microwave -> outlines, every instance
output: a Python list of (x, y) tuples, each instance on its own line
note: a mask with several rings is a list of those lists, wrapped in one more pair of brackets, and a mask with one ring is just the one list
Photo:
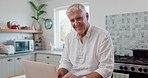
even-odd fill
[(7, 41), (7, 44), (15, 46), (14, 47), (15, 53), (24, 52), (30, 51), (34, 51), (34, 41), (32, 40), (14, 40), (12, 41)]

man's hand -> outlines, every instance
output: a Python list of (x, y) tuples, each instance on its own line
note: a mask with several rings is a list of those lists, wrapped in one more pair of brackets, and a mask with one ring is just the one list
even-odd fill
[(61, 78), (68, 73), (68, 70), (64, 68), (60, 68), (60, 70), (59, 68), (57, 72), (58, 74), (58, 78)]
[(75, 75), (70, 72), (68, 73), (63, 77), (61, 78), (81, 78)]
[[(92, 72), (94, 73), (91, 73), (84, 76), (87, 76), (87, 78), (103, 78), (101, 75), (96, 72)], [(61, 78), (82, 78), (82, 76), (79, 76), (79, 77), (75, 75), (70, 72), (68, 73), (63, 77)]]

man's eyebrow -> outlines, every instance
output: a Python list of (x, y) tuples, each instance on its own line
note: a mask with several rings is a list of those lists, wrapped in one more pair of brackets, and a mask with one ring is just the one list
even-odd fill
[(75, 18), (78, 20), (82, 18), (83, 17), (77, 17), (79, 18)]

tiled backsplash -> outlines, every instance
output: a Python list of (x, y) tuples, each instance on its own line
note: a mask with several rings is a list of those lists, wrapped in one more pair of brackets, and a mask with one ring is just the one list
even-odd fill
[(123, 14), (107, 15), (106, 18), (106, 28), (110, 33), (113, 41), (114, 47), (117, 52), (116, 54), (120, 54), (118, 55), (125, 54), (130, 55), (132, 52), (128, 49), (142, 48), (147, 49), (148, 47), (148, 12), (146, 11), (144, 12), (127, 13)]

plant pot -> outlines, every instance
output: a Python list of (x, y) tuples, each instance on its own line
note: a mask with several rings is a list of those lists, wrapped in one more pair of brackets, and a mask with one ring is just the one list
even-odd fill
[(41, 30), (41, 26), (39, 22), (38, 21), (34, 21), (33, 24), (33, 28), (34, 26), (35, 30)]

